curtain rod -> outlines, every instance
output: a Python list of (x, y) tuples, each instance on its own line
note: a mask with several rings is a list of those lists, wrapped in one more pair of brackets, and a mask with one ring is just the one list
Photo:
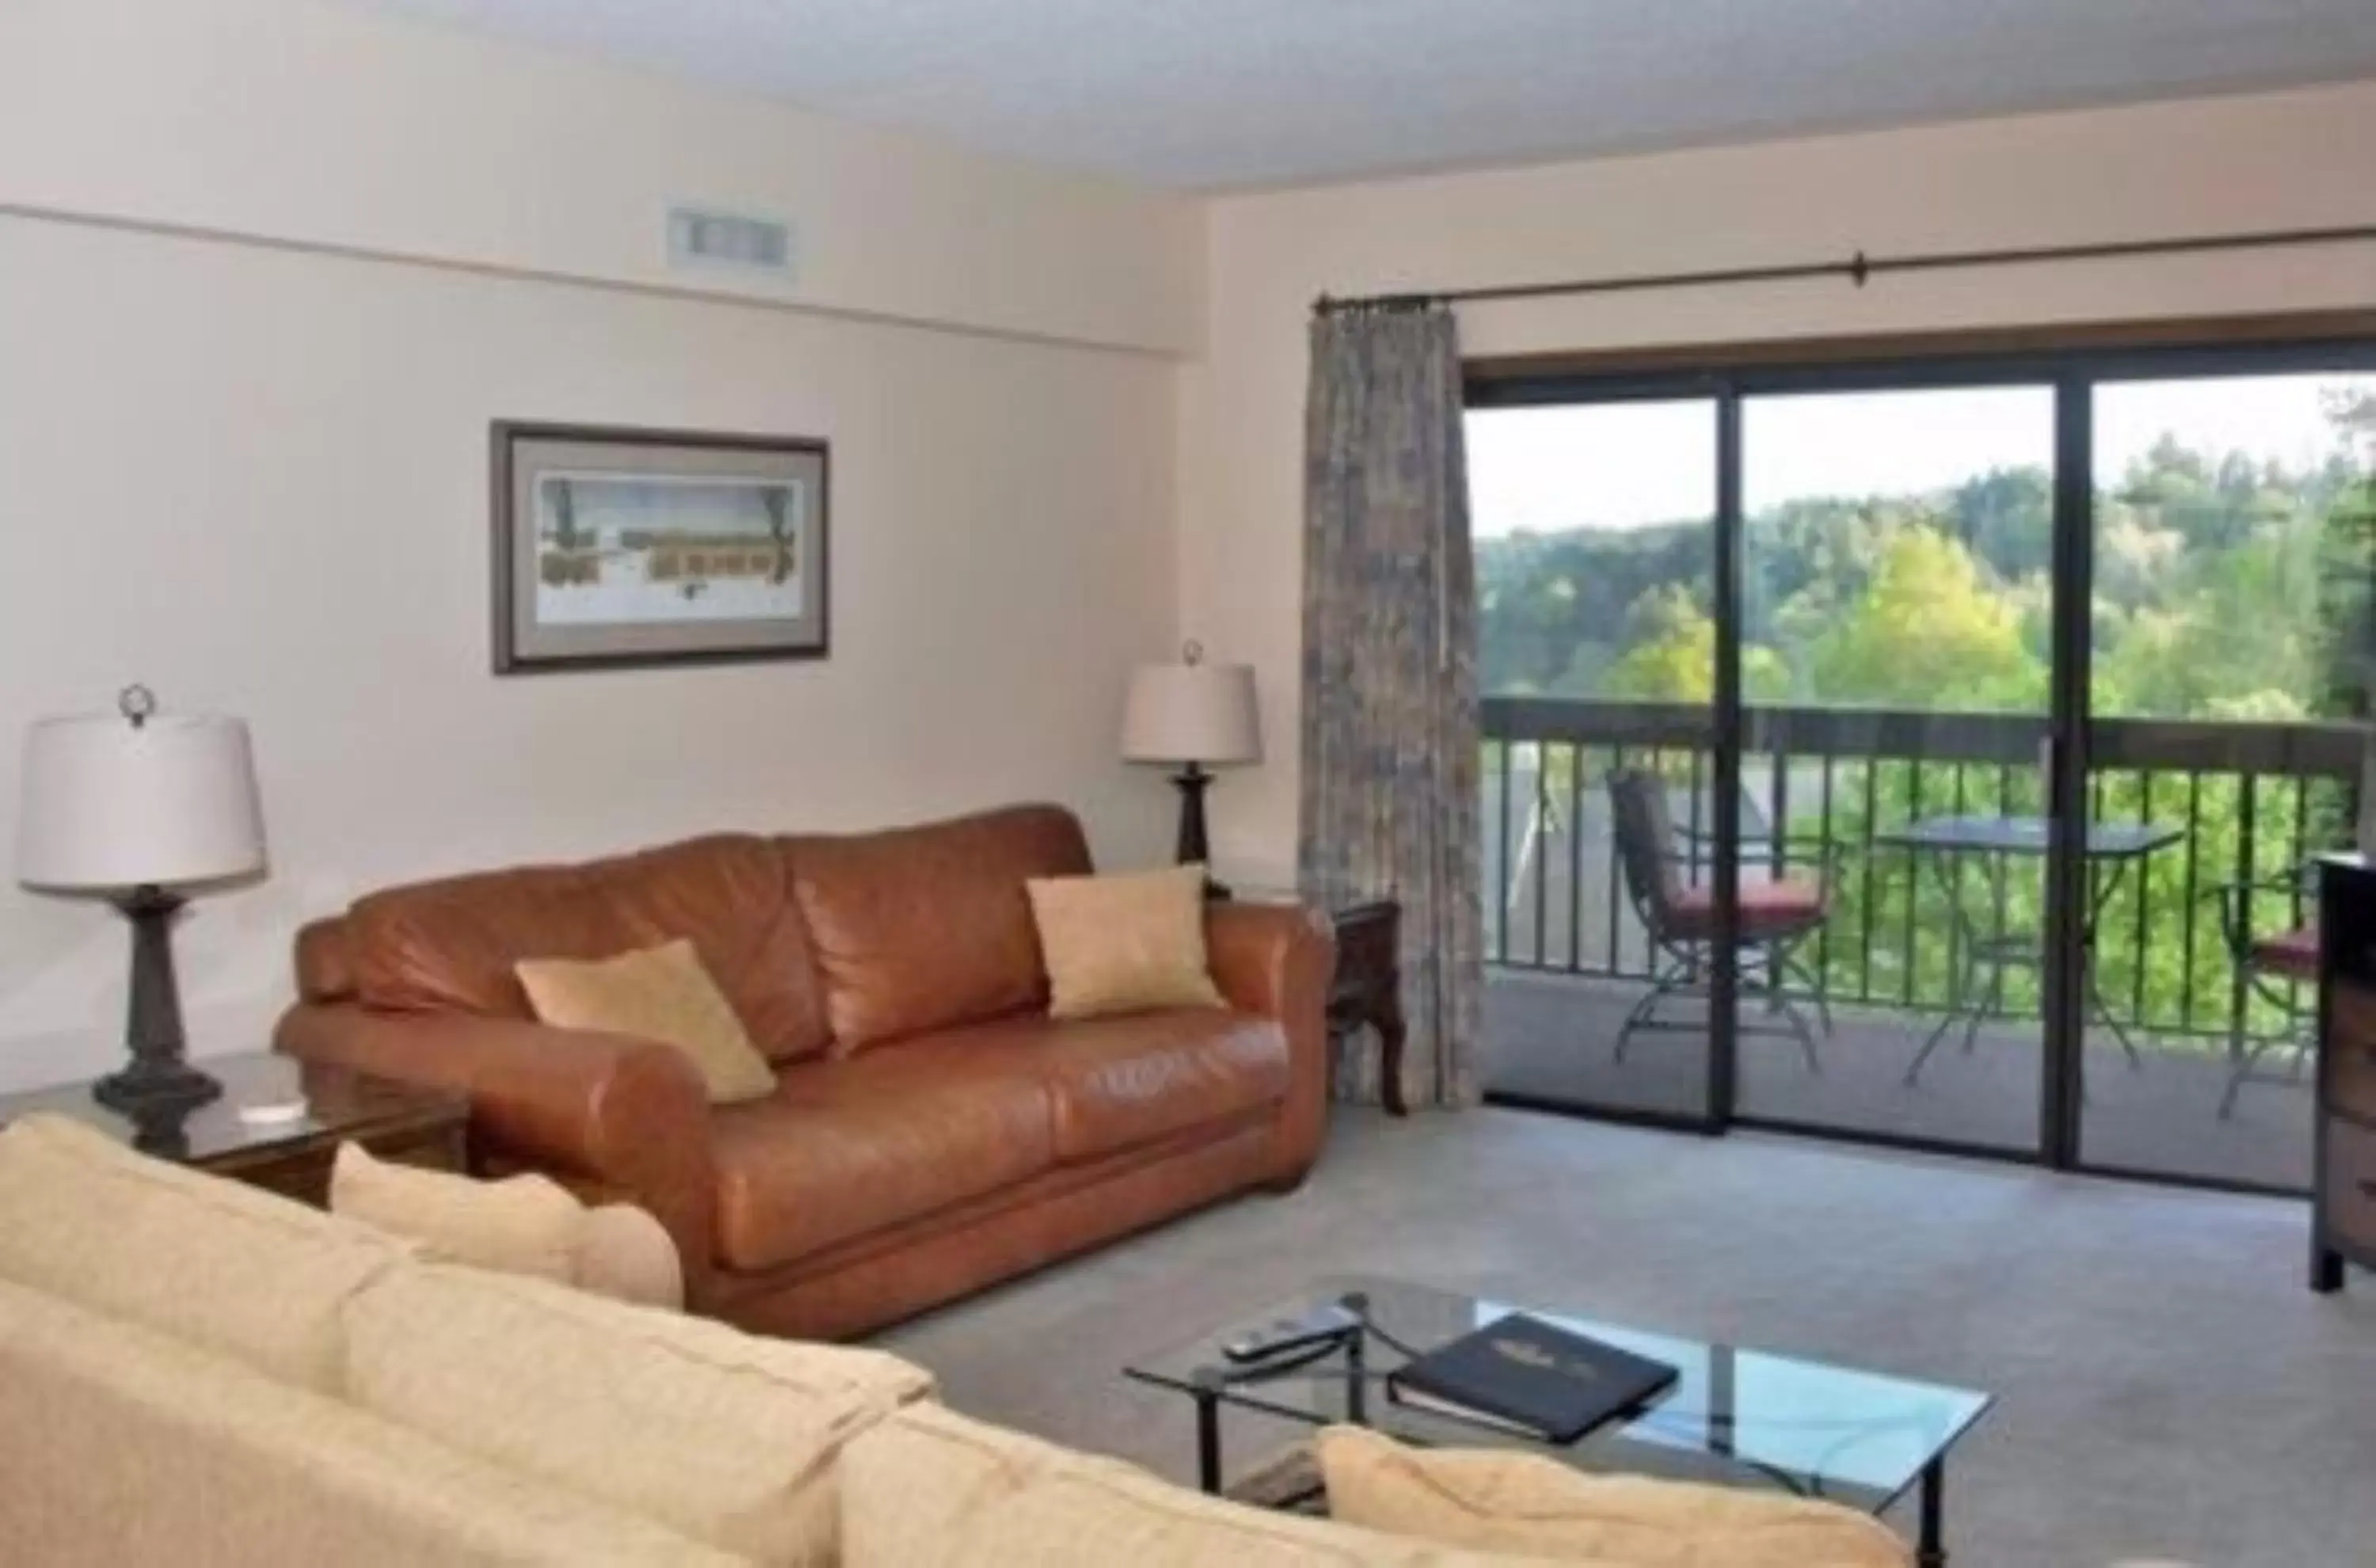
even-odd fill
[(1313, 303), (1316, 313), (1373, 309), (1416, 309), (1465, 303), (1659, 290), (1755, 284), (1841, 277), (1861, 289), (1873, 278), (1886, 274), (2369, 242), (2376, 242), (2376, 224), (2045, 246), (1871, 256), (1859, 250), (1847, 259), (1652, 274), (1621, 275), (1555, 281), (1336, 298), (1324, 293)]

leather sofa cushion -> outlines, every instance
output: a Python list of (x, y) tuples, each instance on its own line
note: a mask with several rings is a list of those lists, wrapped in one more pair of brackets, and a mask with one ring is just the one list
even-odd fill
[(1083, 1163), (1261, 1110), (1283, 1099), (1289, 1086), (1289, 1055), (1284, 1030), (1272, 1019), (1208, 1008), (1190, 1008), (1111, 1018), (1059, 1022), (1034, 1016), (1016, 1016), (933, 1037), (942, 1049), (1016, 1053), (1048, 1090), (1055, 1156), (1059, 1163)]
[(293, 955), (296, 986), (301, 1000), (312, 1002), (331, 1002), (352, 999), (355, 984), (350, 957), (347, 921), (340, 916), (310, 921), (296, 932)]
[(1013, 1187), (1058, 1165), (1090, 1161), (1273, 1106), (1288, 1092), (1289, 1063), (1284, 1031), (1272, 1020), (1217, 1010), (1194, 1009), (1065, 1024), (1025, 1015), (907, 1040), (850, 1059), (800, 1065), (785, 1072), (773, 1098), (716, 1113), (713, 1159), (719, 1175), (718, 1244), (726, 1265), (750, 1271), (774, 1266)]
[(1049, 1096), (1023, 1042), (1002, 1047), (938, 1036), (849, 1060), (805, 1064), (785, 1071), (774, 1097), (714, 1113), (712, 1158), (718, 1179), (717, 1231), (720, 1261), (743, 1271), (767, 1268), (1022, 1182), (1053, 1166)]
[(600, 959), (682, 938), (689, 940), (764, 1056), (776, 1063), (821, 1052), (828, 1039), (814, 959), (780, 850), (769, 840), (748, 835), (715, 835), (624, 856), (571, 866), (517, 868), (391, 888), (358, 900), (348, 915), (348, 955), (360, 1001), (374, 1009), (524, 1018), (533, 1016), (514, 970), (519, 959)]
[(1086, 874), (1090, 868), (1086, 843), (1076, 819), (1058, 806), (1019, 806), (937, 824), (857, 836), (793, 837), (786, 841), (795, 889), (815, 949), (836, 1051), (848, 1054), (893, 1039), (1045, 1004), (1048, 985), (1025, 884), (1029, 879)]

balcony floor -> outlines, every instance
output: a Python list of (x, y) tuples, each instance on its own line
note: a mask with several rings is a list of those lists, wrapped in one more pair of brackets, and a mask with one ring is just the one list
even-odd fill
[[(2036, 1147), (2041, 1050), (2037, 1024), (2007, 1021), (1985, 1025), (1969, 1054), (1960, 1050), (1961, 1026), (1930, 1056), (1916, 1087), (1905, 1086), (1902, 1075), (1938, 1015), (1835, 1006), (1835, 1033), (1817, 1041), (1822, 1073), (1809, 1073), (1797, 1040), (1783, 1035), (1752, 1034), (1741, 1040), (1739, 1111), (1757, 1119), (1932, 1141), (2026, 1150)], [(2131, 1069), (2109, 1031), (2095, 1030), (2088, 1039), (2083, 1157), (2091, 1165), (2306, 1190), (2311, 1163), (2311, 1097), (2307, 1084), (2248, 1084), (2228, 1120), (2216, 1115), (2228, 1068), (2216, 1042), (2135, 1036), (2144, 1064)], [(1602, 1108), (1693, 1115), (1705, 1090), (1705, 1044), (1697, 1032), (1636, 1032), (1622, 1063), (1611, 1055), (1619, 1027), (1643, 990), (1631, 981), (1488, 968), (1484, 1083), (1489, 1092)], [(1688, 1022), (1705, 1011), (1689, 1001), (1673, 1001), (1660, 1016)], [(1773, 1022), (1754, 1002), (1742, 1016), (1752, 1028)], [(2280, 1069), (2289, 1058), (2272, 1051), (2263, 1066)]]

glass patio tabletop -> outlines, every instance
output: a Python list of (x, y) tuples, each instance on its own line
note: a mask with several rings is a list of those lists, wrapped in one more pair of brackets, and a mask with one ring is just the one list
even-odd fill
[[(1897, 828), (1880, 830), (1871, 835), (1873, 843), (1944, 851), (2043, 855), (2050, 846), (2050, 826), (2044, 817), (2014, 815), (1942, 815), (1926, 817)], [(2086, 826), (2085, 854), (2092, 860), (2119, 860), (2151, 853), (2185, 837), (2181, 828), (2150, 822), (2089, 822)]]

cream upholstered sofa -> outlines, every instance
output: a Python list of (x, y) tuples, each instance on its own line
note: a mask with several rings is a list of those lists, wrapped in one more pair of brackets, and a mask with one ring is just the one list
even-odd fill
[[(1212, 1501), (1135, 1469), (976, 1422), (935, 1405), (929, 1374), (879, 1351), (758, 1338), (722, 1325), (432, 1260), (377, 1230), (131, 1153), (68, 1120), (32, 1117), (0, 1131), (0, 1561), (33, 1564), (339, 1564), (345, 1568), (476, 1565), (1000, 1565), (1473, 1568), (1538, 1560), (1473, 1552)], [(1709, 1568), (1768, 1568), (1772, 1556), (1658, 1553), (1656, 1562)]]

